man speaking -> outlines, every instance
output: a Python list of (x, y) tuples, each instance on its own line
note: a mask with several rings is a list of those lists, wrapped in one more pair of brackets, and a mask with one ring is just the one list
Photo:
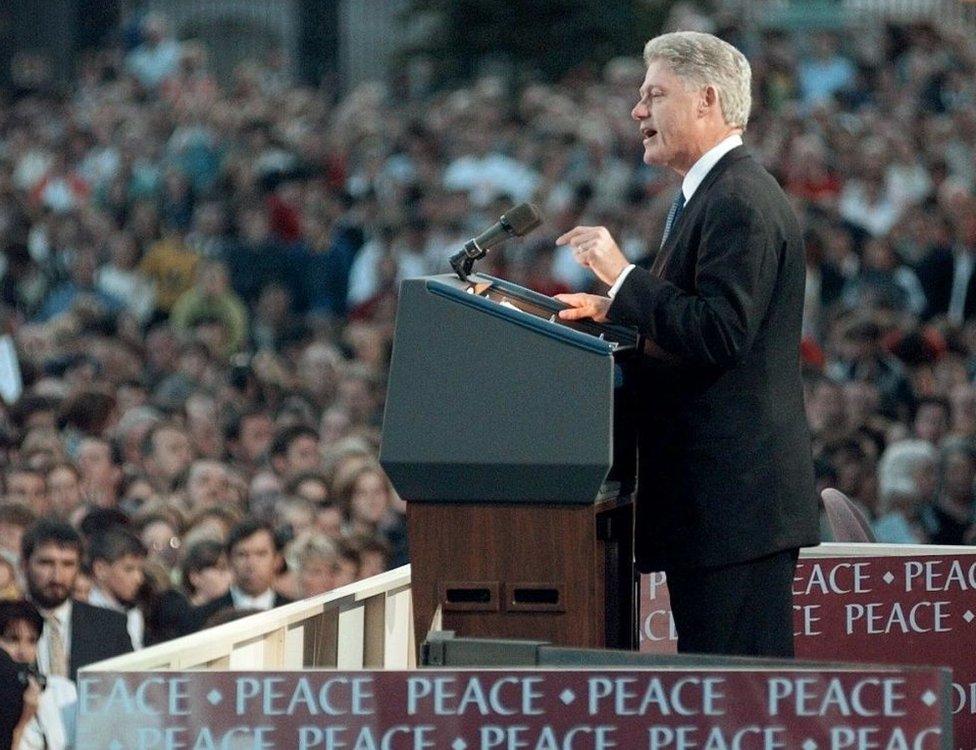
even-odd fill
[(681, 188), (670, 211), (659, 251), (650, 271), (629, 264), (606, 228), (577, 226), (556, 241), (573, 247), (578, 261), (611, 287), (608, 298), (581, 293), (557, 296), (572, 308), (561, 312), (563, 319), (594, 318), (637, 327), (648, 340), (640, 370), (639, 469), (636, 532), (637, 566), (641, 572), (666, 571), (681, 653), (793, 656), (791, 586), (799, 547), (818, 543), (818, 516), (808, 430), (803, 407), (799, 367), (799, 348), (804, 282), (804, 249), (797, 221), (781, 188), (741, 144), (750, 109), (751, 68), (742, 53), (716, 36), (680, 31), (651, 39), (643, 51), (648, 70), (631, 117), (639, 123), (646, 163), (669, 167), (682, 176)]

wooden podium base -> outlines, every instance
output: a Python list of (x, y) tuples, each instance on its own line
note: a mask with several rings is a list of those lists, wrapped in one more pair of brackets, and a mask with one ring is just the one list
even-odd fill
[(418, 644), (424, 641), (437, 608), (441, 608), (443, 628), (459, 636), (545, 640), (559, 646), (636, 649), (635, 580), (633, 570), (633, 508), (629, 497), (607, 499), (587, 506), (409, 503), (407, 512), (415, 631)]

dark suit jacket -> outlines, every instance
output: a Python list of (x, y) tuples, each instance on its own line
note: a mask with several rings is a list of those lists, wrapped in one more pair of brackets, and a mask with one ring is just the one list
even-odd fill
[[(188, 616), (186, 632), (195, 632), (204, 628), (207, 620), (221, 610), (234, 608), (233, 599), (229, 591), (224, 595), (212, 601), (191, 609)], [(278, 607), (292, 602), (292, 600), (276, 592), (273, 606)]]
[(127, 628), (127, 618), (120, 613), (106, 608), (94, 606), (75, 600), (72, 604), (70, 644), (69, 677), (73, 681), (77, 680), (77, 672), (81, 667), (132, 651), (133, 647)]
[(20, 719), (23, 708), (23, 695), (25, 687), (18, 679), (19, 666), (9, 656), (4, 650), (0, 648), (0, 750), (10, 750), (12, 741), (12, 734)]
[(635, 267), (626, 278), (609, 309), (610, 320), (637, 327), (658, 348), (640, 366), (639, 469), (636, 544), (637, 564), (642, 571), (710, 567), (751, 560), (781, 550), (819, 543), (818, 506), (815, 494), (809, 431), (803, 406), (799, 364), (799, 347), (804, 289), (804, 249), (797, 221), (776, 181), (739, 146), (720, 159), (692, 196), (650, 270)]
[[(932, 249), (917, 267), (916, 272), (926, 297), (927, 305), (923, 317), (927, 319), (937, 315), (947, 314), (951, 300), (955, 262), (954, 253), (950, 248), (937, 247)], [(976, 316), (976, 269), (968, 279), (964, 308), (964, 317), (968, 319)]]

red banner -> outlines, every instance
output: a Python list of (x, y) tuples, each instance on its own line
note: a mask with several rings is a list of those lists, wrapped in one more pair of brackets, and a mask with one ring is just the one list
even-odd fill
[(355, 672), (219, 672), (82, 674), (79, 685), (79, 750), (266, 749), (420, 750), (424, 748), (538, 750), (768, 749), (883, 748), (890, 750), (934, 750), (948, 747), (948, 715), (943, 706), (950, 684), (945, 669), (794, 670), (739, 670), (555, 670)]
[[(950, 700), (957, 749), (972, 750), (976, 747), (976, 554), (892, 556), (804, 557), (799, 561), (794, 584), (795, 639), (797, 658), (849, 662), (935, 665), (952, 667), (954, 680)], [(641, 588), (641, 651), (672, 654), (676, 649), (676, 634), (671, 617), (665, 575), (655, 574), (643, 577)]]

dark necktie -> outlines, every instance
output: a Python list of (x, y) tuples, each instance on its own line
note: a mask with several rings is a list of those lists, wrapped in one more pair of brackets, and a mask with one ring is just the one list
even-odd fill
[(685, 204), (685, 200), (683, 190), (679, 190), (679, 192), (671, 206), (669, 211), (660, 246), (663, 247), (673, 228), (676, 224), (683, 210)]

